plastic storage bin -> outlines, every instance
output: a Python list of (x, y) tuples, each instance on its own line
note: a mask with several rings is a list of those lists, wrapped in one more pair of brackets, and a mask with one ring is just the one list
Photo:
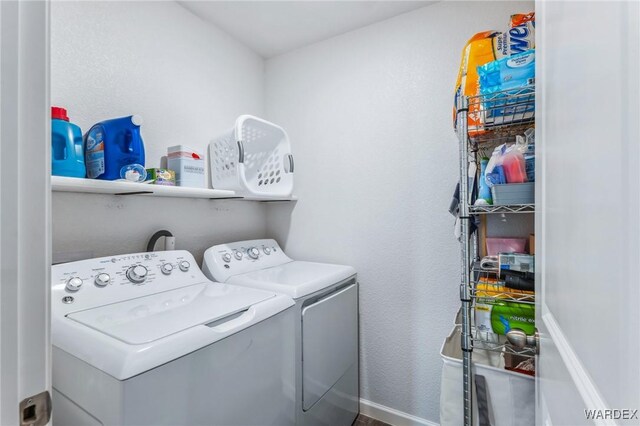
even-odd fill
[(201, 188), (206, 188), (205, 177), (205, 162), (200, 155), (190, 148), (184, 145), (177, 145), (168, 148), (167, 163), (167, 168), (175, 172), (175, 182), (177, 186)]
[[(474, 376), (480, 375), (484, 377), (486, 382), (488, 415), (492, 426), (535, 426), (535, 382), (534, 377), (510, 371), (504, 369), (504, 361), (502, 353), (474, 349), (472, 369)], [(445, 340), (441, 349), (441, 357), (443, 361), (440, 403), (440, 426), (458, 426), (463, 424), (462, 351), (460, 345), (461, 338), (460, 331), (460, 326), (455, 326), (452, 332)], [(473, 390), (474, 425), (478, 424), (478, 414), (477, 393)]]
[(241, 195), (262, 198), (278, 198), (291, 196), (293, 188), (293, 178), (294, 164), (288, 137), (284, 129), (274, 124), (259, 118), (244, 114), (237, 119), (234, 127), (210, 143), (209, 150), (212, 188), (233, 190)]
[(486, 243), (487, 255), (491, 256), (495, 256), (499, 253), (525, 253), (526, 239), (524, 238), (504, 238), (486, 237)]
[(531, 204), (535, 203), (535, 182), (528, 182), (526, 183), (507, 184), (495, 185), (491, 188), (493, 203), (495, 205), (510, 205)]

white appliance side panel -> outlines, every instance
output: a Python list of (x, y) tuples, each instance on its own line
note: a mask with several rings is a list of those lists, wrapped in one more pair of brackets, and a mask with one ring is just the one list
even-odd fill
[(342, 377), (353, 364), (357, 363), (358, 349), (357, 286), (354, 284), (302, 309), (303, 402), (303, 409), (308, 410)]
[(307, 426), (324, 426), (351, 425), (355, 420), (359, 412), (359, 383), (358, 379), (359, 371), (359, 366), (356, 362), (347, 371), (337, 383), (308, 411), (303, 411), (302, 406), (299, 407), (299, 416), (297, 424)]
[(64, 395), (54, 389), (52, 396), (52, 404), (56, 411), (55, 420), (56, 425), (75, 426), (102, 426), (102, 423), (81, 408), (71, 400)]
[(253, 425), (293, 426), (295, 422), (295, 397), (294, 326), (295, 308), (290, 308), (275, 316), (227, 338), (147, 372), (123, 381), (118, 380), (59, 350), (54, 351), (54, 388), (80, 407), (70, 411), (70, 403), (54, 409), (54, 424), (59, 419), (73, 420), (68, 424), (82, 424), (82, 420), (90, 415), (106, 426), (216, 425), (243, 426)]

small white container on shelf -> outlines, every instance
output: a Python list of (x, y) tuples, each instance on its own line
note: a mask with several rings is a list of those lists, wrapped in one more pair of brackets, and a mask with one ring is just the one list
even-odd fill
[(206, 188), (205, 175), (205, 162), (202, 156), (187, 146), (183, 145), (177, 145), (168, 148), (167, 165), (168, 169), (175, 171), (176, 177), (176, 185), (184, 187)]
[(293, 180), (294, 164), (289, 139), (286, 132), (279, 126), (259, 118), (248, 115), (242, 115), (237, 119), (234, 127), (217, 138), (213, 139), (209, 146), (210, 169), (212, 188), (233, 190), (242, 195), (259, 199), (290, 198), (293, 190)]

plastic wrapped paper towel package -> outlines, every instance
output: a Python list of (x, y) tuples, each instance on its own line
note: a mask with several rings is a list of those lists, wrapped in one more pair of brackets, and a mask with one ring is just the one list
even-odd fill
[(512, 105), (504, 105), (504, 98), (511, 94), (516, 94), (518, 90), (535, 84), (535, 51), (534, 49), (494, 61), (478, 67), (477, 71), (479, 76), (480, 94), (486, 97), (482, 107), (488, 112), (485, 117), (485, 125), (493, 125), (509, 123), (519, 120), (532, 119), (535, 107), (533, 102), (529, 103)]
[[(460, 68), (456, 84), (454, 98), (454, 128), (456, 125), (456, 107), (458, 100), (461, 96), (475, 96), (479, 94), (480, 88), (479, 84), (478, 67), (485, 64), (508, 55), (507, 44), (506, 39), (503, 33), (498, 31), (485, 31), (474, 35), (468, 42), (463, 51), (462, 55)], [(481, 133), (483, 124), (480, 119), (479, 110), (480, 104), (471, 104), (469, 108), (468, 120), (469, 132), (472, 134)]]
[[(477, 33), (469, 40), (462, 53), (460, 68), (456, 83), (454, 97), (454, 112), (453, 116), (454, 128), (456, 127), (456, 108), (458, 100), (461, 96), (477, 96), (481, 94), (481, 85), (478, 68), (487, 64), (527, 52), (535, 48), (535, 13), (531, 13), (510, 15), (508, 32), (493, 30)], [(485, 124), (492, 124), (483, 122), (485, 117), (480, 111), (481, 106), (477, 102), (469, 105), (468, 123), (470, 136), (483, 134)], [(495, 85), (491, 85), (494, 89), (491, 93), (495, 92)], [(519, 59), (515, 62), (520, 62), (524, 59)], [(534, 80), (529, 80), (530, 85)]]
[(476, 326), (479, 332), (488, 333), (494, 333), (500, 335), (504, 335), (512, 329), (519, 329), (523, 331), (528, 335), (535, 335), (535, 307), (531, 304), (525, 303), (495, 300), (493, 295), (483, 292), (477, 291), (488, 296), (484, 298), (478, 295), (475, 310), (475, 316)]

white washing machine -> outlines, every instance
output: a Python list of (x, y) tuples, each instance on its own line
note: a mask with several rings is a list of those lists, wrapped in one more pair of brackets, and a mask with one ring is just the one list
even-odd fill
[(214, 246), (205, 251), (203, 271), (210, 278), (230, 284), (275, 292), (290, 296), (295, 300), (296, 380), (296, 425), (350, 426), (359, 412), (358, 357), (358, 285), (353, 267), (291, 260), (272, 239), (238, 242)]
[(99, 258), (52, 266), (53, 423), (60, 426), (81, 425), (293, 425), (295, 421), (293, 317), (294, 303), (290, 297), (270, 291), (251, 289), (211, 282), (202, 273), (191, 254), (185, 251), (166, 251)]

